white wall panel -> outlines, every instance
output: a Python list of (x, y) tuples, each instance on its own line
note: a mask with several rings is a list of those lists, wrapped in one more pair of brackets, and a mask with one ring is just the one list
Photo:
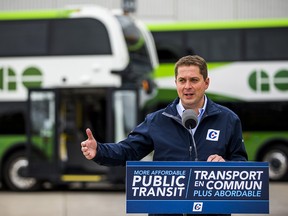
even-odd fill
[(57, 6), (60, 8), (69, 5), (97, 5), (102, 6), (104, 7), (113, 9), (114, 8), (120, 8), (122, 0), (57, 0)]
[(36, 9), (55, 8), (57, 5), (57, 1), (52, 1), (45, 0), (39, 1), (41, 0), (0, 0), (0, 7), (1, 11), (4, 10), (25, 10)]
[[(263, 18), (275, 18), (284, 17), (288, 18), (288, 0), (136, 0), (138, 6), (136, 11), (135, 16), (145, 21), (157, 21), (200, 20), (223, 20), (240, 19)], [(103, 6), (112, 9), (121, 7), (122, 0), (0, 0), (0, 10), (15, 10), (61, 8), (67, 5), (92, 4)]]
[(275, 18), (284, 17), (288, 18), (288, 1), (286, 0), (237, 0), (237, 18), (242, 19), (249, 19), (266, 17), (271, 18)]
[(177, 10), (178, 0), (136, 0), (137, 2), (138, 7), (136, 13), (137, 17), (141, 17), (142, 19), (149, 20), (155, 20), (166, 21), (175, 20), (177, 17)]
[(179, 4), (177, 13), (178, 15), (178, 20), (220, 20), (233, 19), (234, 9), (234, 1), (230, 0), (182, 0), (177, 3)]
[(0, 10), (16, 10), (37, 9), (43, 9), (58, 8), (62, 8), (68, 5), (94, 5), (92, 4), (98, 5), (109, 8), (120, 8), (121, 6), (122, 0), (0, 0)]

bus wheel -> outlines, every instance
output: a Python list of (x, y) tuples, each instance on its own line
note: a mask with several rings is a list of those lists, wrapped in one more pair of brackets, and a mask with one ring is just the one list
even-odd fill
[(28, 165), (28, 160), (23, 151), (19, 151), (10, 156), (4, 165), (3, 174), (3, 175), (5, 186), (12, 190), (19, 191), (27, 191), (36, 190), (40, 188), (40, 184), (36, 179), (28, 177), (24, 177), (23, 174)]
[(285, 145), (281, 145), (279, 146), (275, 146), (271, 148), (270, 148), (264, 153), (263, 160), (269, 162), (269, 176), (270, 180), (275, 181), (282, 181), (287, 179), (288, 175), (288, 147), (284, 146)]

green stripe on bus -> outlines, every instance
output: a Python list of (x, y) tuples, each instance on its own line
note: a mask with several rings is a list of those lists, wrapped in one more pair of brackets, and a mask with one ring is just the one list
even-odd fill
[[(171, 77), (172, 75), (174, 78), (174, 62), (173, 64), (169, 63), (161, 63), (157, 69), (155, 71), (155, 75), (154, 73), (155, 78)], [(211, 70), (231, 64), (231, 61), (230, 63), (224, 62), (220, 62), (218, 63), (207, 63), (208, 71), (208, 75), (210, 71)]]
[(280, 132), (274, 131), (273, 132), (267, 131), (252, 131), (248, 132), (243, 132), (244, 141), (246, 149), (248, 154), (248, 158), (250, 161), (254, 161), (258, 159), (256, 154), (257, 154), (259, 150), (267, 141), (275, 139), (279, 140), (280, 139), (286, 140), (288, 139), (288, 135), (287, 131)]
[(25, 143), (27, 140), (27, 136), (26, 138), (25, 134), (21, 134), (17, 135), (13, 134), (14, 135), (0, 135), (0, 158), (1, 158), (5, 151), (11, 147), (18, 143)]
[(23, 19), (21, 20), (28, 19), (50, 19), (63, 18), (67, 18), (69, 17), (71, 13), (75, 12), (77, 10), (66, 9), (68, 10), (44, 10), (24, 11), (13, 11), (1, 12), (0, 15), (0, 20), (18, 20)]
[(159, 32), (164, 31), (174, 31), (197, 30), (201, 30), (228, 29), (234, 29), (247, 28), (280, 27), (287, 27), (288, 25), (288, 19), (263, 19), (259, 20), (255, 19), (256, 20), (246, 20), (224, 21), (214, 21), (208, 22), (210, 21), (186, 22), (177, 22), (159, 23), (155, 23), (147, 24), (148, 27), (152, 32), (155, 31)]

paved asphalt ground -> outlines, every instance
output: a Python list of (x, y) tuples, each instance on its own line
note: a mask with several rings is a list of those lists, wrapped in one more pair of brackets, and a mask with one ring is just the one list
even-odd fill
[[(148, 214), (126, 214), (125, 199), (125, 192), (121, 191), (110, 191), (96, 190), (80, 191), (79, 190), (73, 191), (53, 191), (31, 192), (17, 193), (19, 192), (0, 191), (0, 216), (105, 216), (103, 215), (112, 216), (145, 216)], [(270, 183), (270, 216), (288, 216), (288, 182), (284, 183)], [(269, 214), (256, 214), (252, 216), (263, 216)], [(239, 215), (233, 214), (233, 216), (243, 216), (243, 214)]]

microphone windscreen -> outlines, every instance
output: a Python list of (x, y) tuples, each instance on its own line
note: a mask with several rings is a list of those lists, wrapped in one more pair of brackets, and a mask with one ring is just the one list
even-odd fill
[(184, 111), (182, 117), (182, 122), (183, 126), (187, 128), (187, 129), (191, 129), (195, 128), (198, 122), (197, 114), (191, 109), (188, 109)]

